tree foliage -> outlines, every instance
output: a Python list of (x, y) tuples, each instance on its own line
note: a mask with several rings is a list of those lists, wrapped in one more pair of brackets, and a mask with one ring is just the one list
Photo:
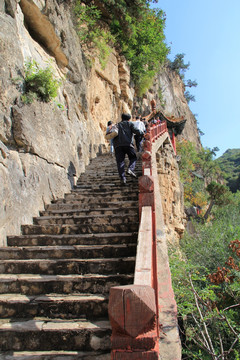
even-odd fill
[(96, 46), (100, 43), (105, 44), (105, 48), (110, 45), (116, 46), (125, 56), (130, 66), (132, 76), (140, 95), (150, 86), (156, 73), (159, 69), (161, 64), (165, 62), (169, 50), (165, 43), (165, 37), (164, 33), (165, 23), (165, 15), (163, 11), (159, 9), (150, 9), (149, 5), (152, 1), (136, 0), (132, 1), (122, 0), (118, 1), (112, 0), (97, 1), (85, 0), (83, 5), (79, 0), (76, 0), (75, 13), (78, 19), (79, 29), (81, 40)]
[(233, 203), (215, 208), (211, 221), (208, 225), (197, 222), (194, 223), (194, 234), (186, 233), (181, 241), (181, 258), (172, 248), (170, 258), (170, 262), (174, 291), (178, 307), (179, 321), (183, 347), (183, 359), (190, 359), (207, 360), (211, 359), (236, 360), (240, 351), (240, 273), (240, 240), (240, 196), (238, 192), (233, 198)]
[(176, 54), (174, 59), (171, 63), (170, 61), (170, 68), (178, 73), (181, 78), (183, 79), (184, 77), (184, 73), (185, 73), (187, 69), (189, 69), (190, 64), (189, 61), (186, 65), (184, 62), (184, 58), (185, 54), (183, 53), (179, 54)]
[(206, 220), (210, 214), (212, 208), (214, 204), (219, 205), (219, 206), (227, 204), (229, 202), (231, 202), (231, 195), (229, 189), (225, 185), (212, 181), (211, 183), (207, 185), (206, 190), (208, 192), (209, 196), (210, 203), (208, 208), (204, 216), (205, 221)]
[[(186, 70), (188, 70), (190, 65), (189, 61), (186, 65), (184, 62), (184, 58), (185, 54), (181, 53), (176, 55), (173, 61), (169, 61), (169, 64), (170, 68), (178, 74), (183, 81)], [(191, 101), (195, 102), (195, 98), (189, 91), (185, 91), (184, 95), (188, 103)], [(194, 81), (193, 81), (189, 79), (185, 84), (184, 82), (185, 87), (195, 87), (198, 85), (195, 79)]]
[(185, 91), (184, 95), (186, 99), (188, 104), (189, 104), (190, 100), (191, 101), (195, 102), (196, 100), (195, 101), (195, 96), (191, 94), (190, 93), (189, 91)]
[(228, 149), (222, 156), (217, 159), (216, 160), (220, 167), (224, 173), (225, 178), (227, 182), (227, 184), (232, 192), (237, 192), (235, 191), (240, 190), (240, 149)]
[(185, 87), (191, 87), (189, 88), (193, 87), (196, 87), (198, 84), (196, 80), (193, 81), (191, 80), (189, 78), (185, 84), (184, 83)]
[(186, 207), (191, 205), (198, 206), (201, 208), (207, 204), (208, 198), (208, 194), (206, 190), (206, 185), (213, 181), (217, 181), (221, 176), (221, 171), (218, 165), (214, 160), (214, 157), (218, 148), (208, 149), (210, 148), (202, 148), (198, 151), (192, 142), (187, 141), (177, 142), (177, 152), (180, 157), (179, 165), (180, 173), (180, 177), (184, 187), (184, 195)]
[[(221, 172), (214, 158), (219, 148), (197, 150), (192, 143), (184, 141), (176, 145), (180, 156), (179, 166), (181, 179), (184, 185), (185, 198), (187, 204), (200, 205), (196, 200), (197, 194), (201, 194), (208, 204), (208, 209), (205, 214), (205, 221), (199, 221), (199, 216), (192, 220), (191, 232), (186, 231), (180, 242), (180, 249), (170, 249), (170, 262), (173, 286), (178, 308), (180, 330), (183, 347), (183, 359), (213, 360), (239, 360), (240, 346), (240, 258), (240, 191), (233, 195), (221, 181)], [(211, 209), (211, 217), (208, 216)]]

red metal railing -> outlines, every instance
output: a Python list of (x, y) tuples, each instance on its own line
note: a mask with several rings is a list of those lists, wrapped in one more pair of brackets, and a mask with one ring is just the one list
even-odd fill
[(144, 149), (142, 156), (142, 166), (143, 174), (139, 179), (139, 207), (140, 223), (138, 237), (138, 242), (134, 280), (134, 284), (125, 286), (119, 286), (111, 288), (109, 302), (109, 316), (112, 327), (112, 345), (111, 360), (137, 360), (142, 359), (155, 360), (159, 360), (159, 316), (158, 293), (157, 250), (157, 244), (156, 225), (154, 180), (152, 176), (152, 144), (167, 131), (166, 121), (161, 123), (148, 128), (145, 136)]
[(160, 136), (164, 133), (168, 131), (167, 128), (167, 124), (165, 120), (160, 123), (161, 124), (152, 125), (150, 128), (150, 136), (151, 142), (154, 142)]

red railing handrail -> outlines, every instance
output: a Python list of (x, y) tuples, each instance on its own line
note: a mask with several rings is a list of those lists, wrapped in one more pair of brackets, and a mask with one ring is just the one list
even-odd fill
[[(154, 181), (158, 180), (152, 176), (152, 148), (154, 142), (168, 131), (166, 121), (164, 121), (159, 124), (149, 126), (145, 135), (144, 150), (142, 157), (142, 163), (143, 175), (139, 179), (139, 209), (140, 221), (137, 254), (134, 281), (133, 285), (119, 286), (110, 288), (109, 305), (109, 316), (112, 326), (112, 343), (111, 360), (127, 359), (137, 360), (143, 356), (147, 356), (154, 359), (159, 357), (159, 344), (160, 336), (158, 286), (157, 251), (156, 208), (156, 197), (154, 187)], [(141, 308), (144, 316), (139, 315), (139, 308)], [(149, 215), (153, 221), (148, 221)]]
[(162, 121), (158, 124), (154, 124), (150, 126), (150, 138), (151, 142), (153, 142), (158, 138), (164, 133), (168, 131), (167, 126), (166, 120), (165, 120), (163, 121)]

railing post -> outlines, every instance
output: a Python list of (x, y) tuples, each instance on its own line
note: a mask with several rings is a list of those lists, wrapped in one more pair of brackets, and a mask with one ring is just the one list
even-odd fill
[(150, 206), (152, 207), (152, 211), (155, 211), (154, 191), (154, 183), (153, 179), (150, 175), (144, 175), (139, 178), (139, 215), (141, 219), (141, 211), (143, 206)]
[(113, 287), (110, 289), (109, 310), (109, 317), (112, 328), (112, 346), (111, 359), (114, 360), (158, 360), (159, 346), (158, 341), (156, 311), (155, 294), (154, 290), (150, 286), (134, 285), (128, 285), (126, 286)]

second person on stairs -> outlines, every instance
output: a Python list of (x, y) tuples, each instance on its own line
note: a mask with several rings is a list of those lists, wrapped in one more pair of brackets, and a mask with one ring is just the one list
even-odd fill
[(134, 124), (131, 120), (131, 115), (123, 113), (121, 121), (118, 125), (118, 136), (113, 139), (113, 143), (114, 147), (118, 171), (122, 185), (126, 185), (125, 166), (125, 155), (127, 155), (129, 159), (129, 164), (127, 172), (129, 175), (136, 178), (137, 177), (134, 171), (136, 164), (137, 158), (136, 153), (134, 148), (133, 137), (134, 134), (138, 135), (142, 135), (142, 133)]

